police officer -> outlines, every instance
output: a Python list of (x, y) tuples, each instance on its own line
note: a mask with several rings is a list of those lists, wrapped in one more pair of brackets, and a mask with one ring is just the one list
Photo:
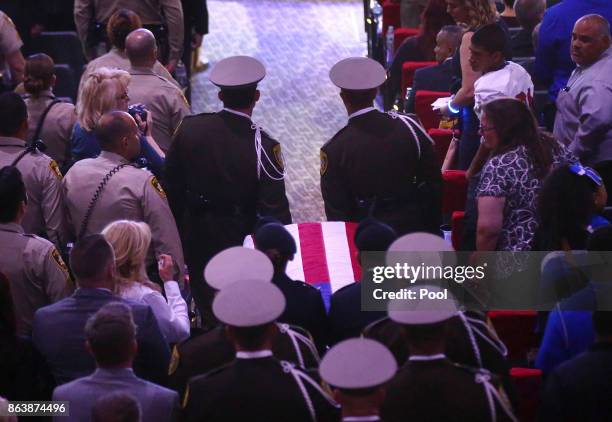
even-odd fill
[(29, 128), (27, 138), (30, 141), (42, 139), (47, 147), (45, 152), (58, 163), (61, 169), (65, 169), (70, 160), (70, 142), (73, 129), (77, 119), (77, 115), (73, 104), (62, 101), (55, 97), (53, 90), (56, 80), (53, 60), (46, 54), (40, 53), (28, 57), (26, 64), (26, 74), (24, 82), (24, 87), (27, 93), (25, 100), (28, 111), (28, 124)]
[[(202, 333), (179, 345), (174, 350), (170, 373), (173, 387), (182, 394), (190, 378), (197, 375), (204, 374), (214, 369), (231, 362), (235, 355), (234, 347), (226, 335), (226, 325), (219, 324), (207, 332)], [(206, 280), (215, 291), (219, 291), (241, 279), (247, 274), (253, 280), (271, 281), (273, 274), (273, 268), (269, 259), (259, 251), (242, 247), (232, 247), (221, 252), (213, 257), (206, 267)], [(276, 334), (272, 341), (272, 351), (274, 356), (279, 359), (288, 361), (305, 369), (317, 369), (319, 361), (317, 350), (308, 332), (299, 327), (275, 322)]]
[(233, 344), (236, 352), (234, 362), (204, 375), (192, 378), (187, 395), (185, 412), (187, 421), (240, 421), (244, 420), (269, 421), (318, 421), (337, 420), (337, 409), (334, 403), (315, 381), (299, 368), (289, 362), (276, 360), (271, 349), (275, 327), (274, 322), (284, 310), (285, 300), (281, 291), (269, 281), (243, 279), (227, 286), (218, 293), (213, 302), (213, 310), (217, 318), (227, 325), (227, 333)]
[(184, 117), (191, 114), (190, 107), (181, 90), (171, 82), (155, 73), (154, 68), (156, 62), (157, 48), (154, 35), (148, 29), (137, 29), (128, 35), (125, 42), (126, 52), (130, 62), (129, 72), (131, 76), (129, 87), (130, 102), (133, 104), (138, 103), (144, 104), (151, 113), (153, 120), (153, 137), (163, 151), (167, 152), (170, 146), (172, 135)]
[(26, 233), (20, 224), (25, 214), (27, 199), (26, 189), (21, 174), (17, 168), (12, 166), (5, 166), (0, 171), (0, 230), (0, 268), (9, 280), (14, 303), (17, 322), (17, 331), (19, 335), (29, 335), (34, 314), (37, 309), (62, 299), (69, 294), (73, 286), (68, 270), (58, 251), (51, 242), (37, 236)]
[(447, 322), (456, 315), (458, 310), (456, 301), (447, 290), (447, 299), (418, 299), (418, 290), (424, 288), (434, 295), (444, 292), (439, 286), (420, 284), (409, 289), (417, 299), (411, 300), (393, 300), (389, 302), (388, 309), (389, 318), (402, 325), (410, 356), (387, 386), (387, 394), (381, 409), (381, 415), (384, 421), (457, 421), (461, 420), (484, 421), (517, 421), (510, 405), (495, 376), (488, 371), (455, 364), (445, 355)]
[(181, 232), (191, 279), (191, 286), (200, 309), (209, 314), (212, 293), (203, 283), (202, 272), (207, 262), (213, 255), (227, 247), (241, 245), (245, 236), (252, 233), (258, 215), (277, 217), (284, 225), (292, 222), (285, 190), (284, 175), (281, 146), (251, 120), (251, 115), (260, 94), (256, 85), (265, 77), (265, 70), (262, 64), (254, 58), (243, 56), (235, 56), (220, 61), (211, 72), (209, 80), (221, 88), (219, 97), (224, 104), (224, 109), (216, 113), (205, 113), (184, 118), (176, 133), (166, 159), (166, 178), (169, 200)]
[(138, 126), (129, 114), (119, 111), (113, 111), (103, 116), (96, 130), (96, 136), (102, 151), (98, 158), (81, 160), (69, 170), (63, 182), (63, 190), (65, 194), (65, 212), (71, 237), (78, 240), (86, 235), (100, 233), (108, 223), (122, 219), (144, 221), (150, 226), (152, 233), (152, 247), (156, 256), (167, 254), (172, 256), (182, 274), (184, 262), (180, 240), (174, 219), (168, 205), (165, 193), (157, 180), (149, 171), (135, 167), (130, 161), (139, 155), (140, 146)]
[(279, 321), (299, 326), (307, 330), (314, 338), (320, 352), (324, 352), (327, 344), (329, 331), (327, 315), (320, 291), (316, 288), (302, 281), (291, 279), (286, 273), (287, 263), (294, 258), (297, 250), (295, 241), (285, 227), (279, 223), (269, 223), (263, 225), (255, 231), (254, 239), (256, 248), (266, 254), (273, 264), (274, 268), (274, 274), (272, 281), (284, 294), (286, 301), (286, 307), (284, 313), (279, 317)]
[(182, 54), (184, 33), (183, 12), (180, 0), (75, 0), (74, 7), (74, 18), (78, 33), (84, 48), (86, 57), (90, 60), (99, 55), (95, 51), (98, 44), (104, 40), (104, 32), (106, 24), (113, 13), (121, 8), (126, 8), (135, 12), (141, 19), (145, 27), (153, 32), (160, 45), (160, 61), (165, 64), (170, 73), (174, 72)]
[(23, 43), (19, 34), (13, 22), (4, 12), (0, 11), (0, 92), (4, 90), (10, 89), (22, 81), (24, 73), (25, 61), (21, 51)]
[(10, 92), (0, 95), (0, 166), (15, 165), (21, 172), (28, 194), (28, 204), (22, 225), (26, 233), (43, 234), (62, 251), (65, 244), (65, 233), (62, 215), (62, 198), (61, 185), (62, 175), (56, 162), (32, 146), (27, 146), (28, 120), (26, 105), (20, 95)]
[(391, 352), (382, 344), (374, 340), (361, 338), (352, 338), (339, 343), (327, 352), (321, 363), (319, 370), (322, 379), (334, 389), (334, 397), (342, 407), (342, 421), (351, 422), (381, 421), (379, 414), (379, 408), (384, 398), (385, 394), (383, 385), (395, 375), (397, 368), (397, 364)]
[(372, 59), (358, 57), (341, 60), (330, 70), (330, 80), (341, 89), (340, 96), (349, 115), (348, 124), (321, 148), (321, 186), (327, 219), (331, 221), (359, 221), (370, 213), (395, 229), (400, 235), (412, 231), (438, 231), (441, 217), (440, 199), (441, 175), (431, 139), (417, 122), (412, 117), (379, 112), (372, 105), (379, 86), (385, 81), (386, 75), (383, 67)]

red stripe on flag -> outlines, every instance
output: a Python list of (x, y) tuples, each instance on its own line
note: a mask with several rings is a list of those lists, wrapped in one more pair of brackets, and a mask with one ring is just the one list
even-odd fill
[(325, 250), (325, 246), (323, 237), (322, 228), (320, 223), (300, 223), (298, 227), (300, 242), (300, 246), (304, 276), (306, 283), (312, 284), (324, 281), (329, 282), (330, 278), (328, 268)]
[(358, 225), (357, 223), (349, 223), (345, 223), (347, 239), (353, 272), (355, 279), (357, 282), (361, 281), (361, 267), (357, 259), (357, 255), (358, 251), (354, 243), (354, 239), (356, 230)]

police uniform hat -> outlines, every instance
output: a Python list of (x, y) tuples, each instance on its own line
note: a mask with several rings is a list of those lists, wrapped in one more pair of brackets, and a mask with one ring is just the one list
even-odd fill
[(208, 263), (204, 271), (204, 278), (209, 285), (217, 290), (221, 290), (235, 282), (246, 278), (268, 282), (272, 280), (274, 271), (273, 266), (269, 258), (264, 254), (257, 250), (238, 246), (229, 248), (222, 251), (215, 255)]
[(217, 86), (223, 89), (238, 89), (247, 87), (256, 84), (264, 78), (266, 74), (265, 68), (261, 62), (254, 58), (247, 56), (232, 56), (222, 60), (215, 65), (210, 74), (210, 81)]
[(320, 364), (319, 372), (323, 380), (335, 387), (345, 389), (359, 389), (375, 387), (383, 384), (394, 376), (397, 369), (397, 363), (392, 354), (386, 346), (375, 340), (364, 338), (353, 338), (340, 342), (327, 352)]
[(378, 220), (372, 218), (368, 218), (360, 222), (356, 230), (354, 240), (355, 245), (359, 251), (386, 251), (389, 247), (397, 238), (397, 233), (392, 227)]
[(286, 258), (295, 254), (297, 250), (294, 238), (282, 224), (274, 223), (270, 223), (262, 226), (255, 232), (254, 239), (257, 249), (263, 251), (271, 249), (275, 249)]
[(386, 72), (381, 64), (369, 58), (361, 57), (352, 57), (340, 61), (333, 66), (329, 75), (332, 82), (341, 89), (350, 90), (367, 90), (377, 88), (385, 82), (386, 78)]
[(395, 299), (388, 302), (388, 315), (390, 319), (398, 323), (408, 325), (421, 325), (432, 324), (448, 320), (456, 315), (459, 311), (456, 300), (447, 288), (446, 290), (446, 298), (442, 299), (425, 297), (420, 299), (421, 289), (425, 289), (433, 295), (445, 293), (439, 286), (419, 284), (407, 289), (415, 292), (415, 299)]
[(273, 322), (281, 315), (285, 308), (286, 302), (282, 291), (272, 283), (259, 280), (243, 279), (233, 283), (222, 290), (215, 296), (212, 307), (214, 315), (222, 322), (230, 326), (239, 327), (253, 327)]
[[(420, 232), (416, 232), (402, 236), (394, 241), (389, 248), (386, 258), (386, 265), (392, 266), (398, 263), (402, 264), (409, 260), (420, 264), (436, 266), (437, 265), (454, 265), (456, 261), (454, 254), (448, 254), (454, 251), (453, 247), (441, 237), (430, 233)], [(436, 252), (447, 252), (446, 254), (434, 253)]]

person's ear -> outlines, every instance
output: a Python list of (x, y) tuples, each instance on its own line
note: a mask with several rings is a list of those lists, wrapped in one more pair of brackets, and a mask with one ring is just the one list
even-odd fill
[(131, 353), (132, 357), (136, 356), (138, 352), (138, 343), (136, 339), (135, 338), (132, 340), (131, 349)]
[(258, 89), (257, 88), (255, 92), (254, 101), (255, 103), (259, 101), (260, 97), (260, 90)]
[(56, 85), (57, 78), (56, 75), (53, 75), (51, 79), (51, 81), (50, 86), (53, 87)]
[(223, 102), (224, 100), (224, 96), (222, 91), (220, 91), (219, 90), (218, 95), (219, 100)]
[(90, 342), (87, 340), (85, 340), (84, 345), (86, 351), (92, 356), (94, 356), (92, 348)]

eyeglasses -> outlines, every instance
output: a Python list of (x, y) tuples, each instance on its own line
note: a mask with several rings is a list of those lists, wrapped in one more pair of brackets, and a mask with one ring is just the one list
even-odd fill
[(573, 164), (569, 166), (569, 170), (574, 174), (580, 176), (584, 176), (590, 179), (594, 183), (598, 186), (603, 186), (603, 181), (600, 175), (596, 171), (589, 167), (582, 166), (581, 164)]

